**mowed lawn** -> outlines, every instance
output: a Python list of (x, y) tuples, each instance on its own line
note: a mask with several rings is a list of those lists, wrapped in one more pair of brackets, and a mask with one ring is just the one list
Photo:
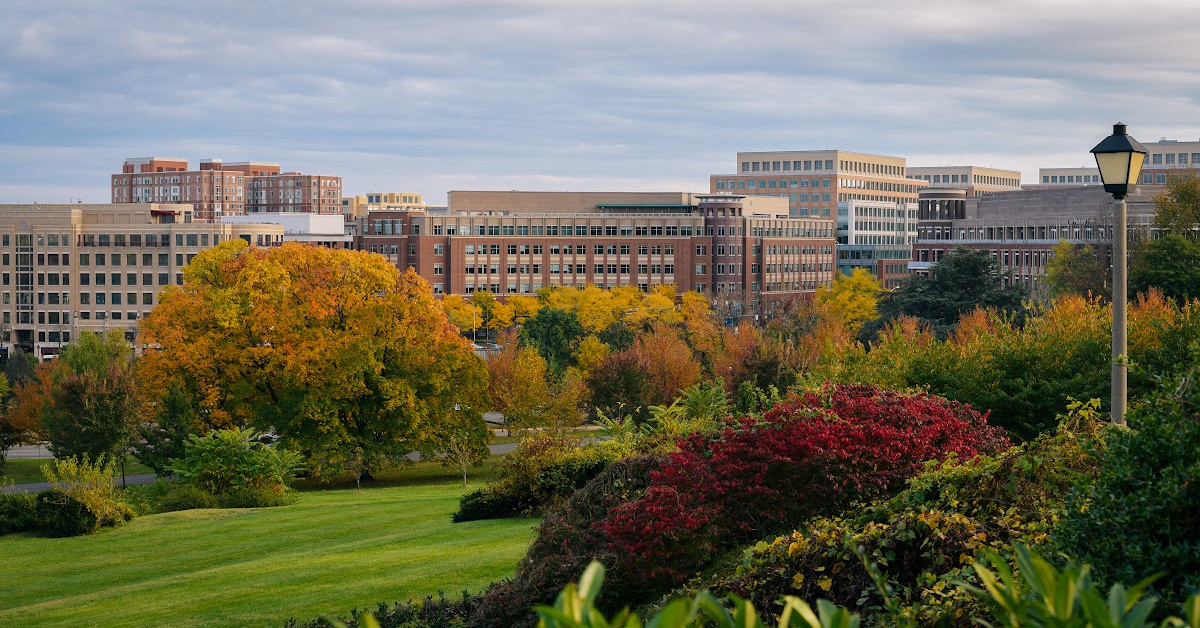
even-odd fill
[(5, 561), (0, 582), (0, 626), (278, 626), (292, 616), (305, 620), (321, 614), (344, 614), (353, 609), (433, 594), (441, 590), (456, 597), (463, 589), (477, 591), (493, 580), (510, 576), (532, 538), (535, 520), (515, 519), (452, 524), (449, 519), (465, 489), (459, 483), (445, 479), (415, 485), (302, 492), (296, 505), (269, 509), (188, 511), (146, 516), (90, 537), (52, 539), (17, 536), (0, 537), (0, 560)]

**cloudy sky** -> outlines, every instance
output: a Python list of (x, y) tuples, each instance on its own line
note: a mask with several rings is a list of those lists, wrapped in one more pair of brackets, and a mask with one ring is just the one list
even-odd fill
[(737, 150), (841, 149), (905, 156), (910, 165), (981, 165), (1017, 169), (1031, 182), (1038, 167), (1091, 165), (1087, 152), (1120, 119), (1141, 140), (1200, 139), (1200, 0), (771, 0), (324, 0), (162, 1), (47, 0), (5, 3), (0, 16), (0, 202), (107, 202), (109, 178), (125, 158), (155, 155), (278, 162), (287, 170), (342, 175), (347, 193), (386, 190), (417, 191), (439, 204), (449, 189), (706, 190), (708, 174), (732, 172)]

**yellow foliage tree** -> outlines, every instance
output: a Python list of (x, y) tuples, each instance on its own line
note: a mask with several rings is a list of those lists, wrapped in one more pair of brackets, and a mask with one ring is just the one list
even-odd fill
[(604, 360), (610, 352), (608, 345), (601, 341), (594, 335), (590, 335), (583, 338), (576, 349), (574, 355), (577, 367), (584, 378), (588, 377)]
[(486, 398), (486, 367), (435, 303), (428, 284), (410, 269), (402, 273), (383, 258), (363, 252), (290, 244), (277, 248), (252, 248), (237, 238), (200, 254), (184, 270), (184, 286), (164, 288), (159, 304), (140, 324), (141, 339), (149, 347), (138, 363), (140, 380), (153, 389), (178, 380), (215, 424), (225, 422), (277, 433), (284, 446), (304, 453), (311, 474), (341, 471), (361, 453), (365, 476), (385, 459), (417, 451), (430, 455), (448, 446), (450, 437), (470, 434), (481, 447), (487, 432), (480, 413)]
[(483, 322), (483, 317), (479, 307), (472, 302), (468, 301), (459, 295), (447, 295), (438, 302), (441, 309), (446, 315), (449, 322), (464, 332), (475, 332)]
[(850, 333), (856, 333), (863, 323), (878, 318), (877, 306), (882, 287), (877, 278), (864, 268), (855, 268), (849, 276), (838, 272), (831, 286), (817, 288), (817, 300), (828, 307), (831, 312), (842, 319)]

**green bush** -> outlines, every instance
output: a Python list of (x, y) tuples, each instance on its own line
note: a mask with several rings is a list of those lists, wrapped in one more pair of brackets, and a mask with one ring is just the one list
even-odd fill
[(1083, 484), (1070, 500), (1066, 516), (1053, 534), (1059, 549), (1081, 561), (1091, 563), (1100, 582), (1134, 582), (1162, 570), (1163, 578), (1155, 582), (1155, 590), (1168, 604), (1179, 605), (1188, 593), (1200, 590), (1200, 409), (1200, 371), (1195, 368), (1189, 373), (1170, 382), (1144, 405), (1133, 409), (1128, 416), (1129, 429), (1111, 430), (1098, 453), (1103, 461), (1097, 479)]
[(0, 535), (35, 530), (37, 521), (37, 502), (35, 494), (19, 492), (17, 493), (0, 493)]
[(578, 438), (542, 433), (527, 435), (512, 453), (505, 456), (501, 464), (501, 475), (498, 481), (484, 488), (465, 495), (460, 503), (460, 510), (452, 517), (455, 522), (526, 515), (542, 511), (549, 505), (563, 501), (606, 468), (610, 464), (624, 455), (625, 450), (615, 444), (605, 442), (581, 444)]
[(274, 507), (290, 505), (296, 503), (296, 495), (293, 491), (280, 492), (270, 489), (253, 488), (244, 489), (217, 496), (217, 505), (221, 508), (257, 508)]
[(71, 495), (60, 490), (50, 489), (36, 494), (36, 530), (52, 537), (68, 537), (94, 533), (102, 525), (99, 517), (83, 502)]
[(458, 511), (451, 516), (454, 523), (511, 517), (520, 513), (521, 509), (518, 503), (505, 493), (496, 492), (491, 485), (466, 493), (461, 497)]
[(255, 434), (251, 431), (234, 428), (227, 430), (217, 430), (205, 436), (189, 436), (183, 459), (176, 462), (173, 469), (182, 482), (218, 496), (247, 491), (264, 491), (285, 494), (301, 460), (300, 454), (269, 446), (255, 440)]

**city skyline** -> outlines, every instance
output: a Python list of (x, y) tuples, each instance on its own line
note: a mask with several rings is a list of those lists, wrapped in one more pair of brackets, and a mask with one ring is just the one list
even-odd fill
[(905, 3), (903, 12), (881, 2), (738, 4), (528, 1), (423, 3), (346, 2), (333, 5), (283, 3), (114, 6), (72, 2), (12, 7), (0, 21), (0, 146), (0, 202), (103, 202), (109, 198), (109, 176), (124, 158), (160, 155), (280, 161), (301, 172), (341, 174), (346, 195), (393, 189), (413, 190), (438, 205), (452, 189), (705, 191), (709, 175), (734, 172), (733, 154), (742, 151), (841, 149), (904, 157), (910, 166), (975, 165), (1020, 170), (1023, 182), (1034, 183), (1038, 167), (1092, 166), (1088, 150), (1120, 119), (1141, 141), (1200, 139), (1199, 55), (1187, 25), (1200, 17), (1200, 5), (1146, 1), (1132, 14), (1123, 2)]

